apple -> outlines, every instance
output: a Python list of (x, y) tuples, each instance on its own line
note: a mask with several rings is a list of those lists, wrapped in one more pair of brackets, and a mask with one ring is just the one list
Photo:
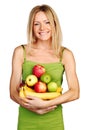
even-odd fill
[(35, 75), (31, 74), (32, 75), (28, 75), (26, 78), (25, 84), (26, 83), (29, 87), (30, 85), (30, 87), (35, 85), (38, 81), (38, 79)]
[(44, 66), (38, 64), (34, 66), (32, 70), (32, 73), (38, 77), (38, 78), (43, 74), (44, 74), (46, 70), (45, 70)]
[(51, 77), (50, 74), (44, 73), (40, 78), (41, 81), (47, 83), (49, 83), (51, 81)]
[(26, 84), (23, 82), (22, 81), (19, 85), (20, 88), (24, 86)]
[(56, 82), (50, 81), (52, 82), (48, 83), (47, 87), (49, 92), (56, 92), (58, 87)]
[(47, 88), (46, 84), (40, 81), (38, 81), (34, 86), (34, 90), (39, 93), (42, 93), (46, 92)]

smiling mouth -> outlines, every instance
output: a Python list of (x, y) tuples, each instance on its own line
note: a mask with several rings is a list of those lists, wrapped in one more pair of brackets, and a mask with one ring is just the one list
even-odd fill
[(46, 32), (39, 32), (39, 34), (43, 36), (48, 34), (50, 32), (48, 31)]

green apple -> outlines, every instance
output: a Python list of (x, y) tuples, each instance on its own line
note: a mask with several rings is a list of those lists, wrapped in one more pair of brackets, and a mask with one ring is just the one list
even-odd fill
[(51, 81), (51, 77), (50, 74), (46, 73), (44, 73), (40, 78), (41, 81), (45, 83), (49, 83)]
[(49, 92), (56, 92), (58, 87), (56, 82), (55, 82), (51, 81), (53, 82), (48, 83), (47, 87)]
[(25, 81), (28, 86), (34, 86), (38, 81), (38, 79), (35, 75), (31, 74), (32, 75), (28, 75), (26, 79), (26, 81)]

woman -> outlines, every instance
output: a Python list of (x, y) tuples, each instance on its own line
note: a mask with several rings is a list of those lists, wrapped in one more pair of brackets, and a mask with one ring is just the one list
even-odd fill
[[(40, 5), (42, 6), (37, 6), (32, 9), (30, 13), (27, 29), (28, 39), (28, 44), (16, 47), (13, 54), (12, 65), (12, 72), (10, 82), (10, 95), (11, 99), (20, 105), (19, 107), (18, 128), (17, 130), (49, 130), (47, 129), (54, 130), (64, 130), (64, 126), (62, 110), (62, 106), (61, 104), (69, 102), (75, 100), (79, 98), (79, 84), (76, 72), (76, 67), (74, 58), (73, 54), (70, 50), (66, 48), (61, 45), (62, 39), (62, 35), (60, 25), (57, 16), (55, 12), (50, 6), (46, 5)], [(58, 97), (51, 100), (43, 100), (39, 98), (32, 96), (28, 96), (25, 98), (21, 98), (19, 97), (19, 93), (18, 91), (21, 80), (25, 80), (27, 76), (27, 75), (31, 74), (32, 70), (32, 68), (37, 64), (43, 65), (46, 69), (47, 72), (53, 76), (53, 81), (54, 79), (57, 83), (57, 84), (61, 86), (62, 84), (64, 70), (65, 72), (68, 85), (68, 90), (64, 93)]]

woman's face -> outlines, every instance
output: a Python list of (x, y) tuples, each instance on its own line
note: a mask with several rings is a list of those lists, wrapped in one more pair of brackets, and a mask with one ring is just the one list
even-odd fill
[(33, 28), (34, 34), (36, 38), (36, 39), (44, 41), (49, 40), (52, 36), (52, 31), (49, 20), (48, 19), (44, 12), (41, 11), (39, 12), (35, 15), (34, 23), (34, 27)]

